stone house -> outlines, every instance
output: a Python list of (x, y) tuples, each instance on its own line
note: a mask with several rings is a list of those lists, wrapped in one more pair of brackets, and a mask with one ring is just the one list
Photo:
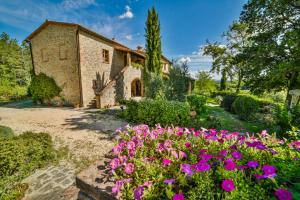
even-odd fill
[[(129, 48), (117, 42), (113, 39), (109, 39), (78, 24), (50, 21), (46, 20), (43, 24), (27, 37), (26, 40), (30, 45), (32, 57), (32, 61), (35, 74), (43, 73), (50, 77), (54, 78), (57, 84), (62, 90), (61, 95), (65, 101), (74, 106), (79, 107), (96, 106), (100, 108), (116, 105), (119, 99), (129, 99), (133, 97), (142, 97), (144, 92), (143, 79), (142, 70), (140, 66), (145, 64), (145, 55), (143, 51), (140, 47), (135, 50)], [(162, 56), (162, 69), (163, 73), (168, 73), (171, 63), (166, 57)]]

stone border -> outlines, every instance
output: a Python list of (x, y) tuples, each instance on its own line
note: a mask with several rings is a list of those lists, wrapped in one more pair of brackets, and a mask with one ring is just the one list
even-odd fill
[(120, 198), (112, 193), (112, 188), (114, 185), (114, 183), (109, 174), (109, 170), (105, 168), (107, 167), (110, 159), (106, 156), (106, 157), (90, 166), (86, 169), (79, 173), (76, 178), (76, 185), (78, 189), (80, 189), (78, 196), (78, 200), (116, 200)]

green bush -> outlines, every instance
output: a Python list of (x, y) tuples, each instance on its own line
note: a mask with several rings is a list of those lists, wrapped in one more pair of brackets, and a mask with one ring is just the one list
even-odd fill
[(146, 99), (138, 102), (133, 100), (126, 103), (125, 117), (128, 121), (136, 123), (143, 123), (148, 124), (152, 126), (159, 123), (163, 126), (170, 125), (186, 125), (189, 121), (190, 108), (188, 104), (176, 101), (156, 100)]
[(293, 108), (291, 112), (292, 114), (292, 122), (291, 122), (293, 126), (295, 126), (299, 128), (300, 128), (300, 105), (297, 105), (297, 106)]
[(26, 188), (26, 186), (22, 185), (20, 181), (31, 174), (36, 169), (44, 166), (48, 163), (56, 158), (56, 151), (55, 151), (52, 143), (51, 138), (48, 134), (44, 133), (37, 133), (27, 132), (19, 136), (14, 137), (10, 139), (0, 139), (0, 199), (9, 200), (15, 199), (19, 199)]
[(28, 90), (27, 86), (22, 86), (16, 85), (12, 86), (8, 80), (0, 80), (0, 102), (7, 102), (13, 100), (17, 100), (25, 98), (27, 95), (27, 90)]
[(232, 105), (232, 110), (238, 115), (240, 119), (245, 120), (252, 120), (254, 116), (255, 113), (258, 112), (259, 108), (259, 104), (257, 100), (251, 96), (241, 95), (239, 95), (234, 101)]
[(190, 95), (188, 96), (187, 97), (187, 102), (189, 103), (191, 110), (193, 110), (197, 112), (197, 114), (199, 114), (206, 111), (206, 107), (207, 97), (202, 95)]
[(30, 87), (29, 88), (30, 93), (32, 96), (34, 101), (40, 101), (49, 100), (56, 96), (59, 96), (60, 91), (61, 93), (61, 88), (58, 87), (53, 78), (51, 78), (46, 75), (42, 73), (41, 74), (33, 76)]
[(223, 97), (223, 98), (221, 102), (221, 107), (223, 107), (226, 111), (231, 112), (232, 110), (232, 105), (233, 103), (237, 97), (236, 93), (228, 93), (224, 96)]
[(5, 126), (1, 126), (0, 124), (0, 139), (3, 138), (7, 138), (5, 139), (10, 138), (12, 138), (14, 135), (13, 130), (10, 128)]

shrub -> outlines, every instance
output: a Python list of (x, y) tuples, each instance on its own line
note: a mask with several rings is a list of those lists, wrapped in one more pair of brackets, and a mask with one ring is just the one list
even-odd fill
[(240, 119), (245, 120), (249, 120), (253, 119), (255, 113), (258, 112), (259, 108), (259, 104), (252, 96), (240, 95), (233, 101), (232, 108), (234, 112), (238, 115)]
[(223, 100), (221, 102), (221, 107), (223, 107), (226, 111), (231, 112), (232, 110), (232, 105), (235, 100), (237, 96), (235, 93), (230, 93), (226, 94), (224, 97), (223, 95)]
[(187, 96), (187, 102), (189, 103), (191, 110), (193, 110), (197, 112), (197, 114), (199, 114), (206, 111), (206, 106), (207, 98), (206, 96), (198, 95), (191, 95)]
[(188, 104), (180, 102), (175, 101), (157, 100), (146, 99), (138, 102), (133, 100), (127, 102), (126, 107), (125, 114), (125, 118), (131, 122), (146, 123), (152, 126), (159, 123), (163, 125), (179, 125), (188, 124), (189, 120), (190, 109)]
[(52, 143), (51, 138), (48, 134), (44, 133), (37, 133), (27, 132), (19, 136), (14, 137), (10, 139), (0, 139), (0, 199), (10, 200), (11, 199), (19, 199), (22, 194), (27, 187), (19, 182), (32, 173), (36, 169), (44, 166), (51, 161), (55, 160), (56, 153)]
[(10, 128), (5, 126), (1, 126), (0, 124), (0, 139), (3, 138), (7, 138), (5, 139), (10, 138), (12, 138), (14, 135), (13, 130)]
[(42, 73), (41, 74), (34, 76), (33, 76), (30, 87), (29, 88), (30, 93), (32, 96), (34, 101), (40, 101), (51, 100), (53, 97), (58, 96), (61, 91), (61, 88), (58, 87), (53, 78), (51, 78), (46, 75)]
[(300, 162), (299, 157), (299, 141), (287, 142), (277, 139), (264, 131), (256, 137), (242, 135), (237, 132), (230, 133), (225, 130), (218, 131), (214, 129), (208, 130), (198, 130), (178, 127), (172, 128), (168, 127), (164, 128), (157, 126), (151, 130), (147, 125), (128, 127), (124, 130), (118, 130), (121, 138), (113, 149), (113, 156), (108, 167), (116, 183), (112, 189), (113, 193), (119, 193), (122, 199), (187, 199), (191, 200), (204, 199), (272, 199), (281, 192), (291, 197), (287, 199), (299, 197), (297, 190), (299, 183), (298, 175)]
[(292, 122), (291, 122), (293, 126), (295, 126), (299, 128), (300, 128), (300, 105), (297, 105), (297, 106), (293, 108), (291, 112), (292, 116)]
[(25, 98), (27, 95), (27, 90), (28, 90), (27, 86), (20, 86), (16, 85), (12, 86), (7, 80), (0, 80), (0, 102), (6, 102), (12, 100), (17, 100)]

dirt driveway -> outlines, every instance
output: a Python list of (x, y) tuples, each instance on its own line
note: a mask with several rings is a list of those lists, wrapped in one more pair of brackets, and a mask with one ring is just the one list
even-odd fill
[(64, 147), (69, 150), (67, 162), (71, 163), (74, 165), (77, 172), (90, 163), (100, 158), (112, 148), (113, 144), (112, 137), (115, 130), (120, 127), (125, 126), (126, 122), (116, 118), (113, 114), (104, 114), (96, 109), (82, 109), (66, 108), (44, 107), (33, 105), (31, 101), (23, 101), (16, 103), (8, 104), (0, 106), (0, 125), (8, 126), (14, 130), (16, 134), (20, 134), (25, 131), (46, 132), (52, 136), (54, 143), (57, 148)]

